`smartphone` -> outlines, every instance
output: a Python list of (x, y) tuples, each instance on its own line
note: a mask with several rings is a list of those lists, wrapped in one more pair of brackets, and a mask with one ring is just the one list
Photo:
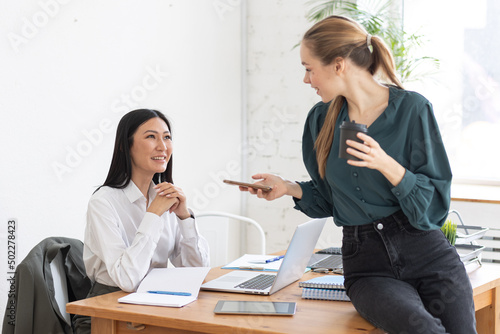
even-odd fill
[(219, 314), (261, 315), (281, 315), (290, 316), (295, 314), (296, 308), (296, 302), (278, 302), (256, 301), (243, 301), (223, 300), (219, 300), (214, 309), (214, 313)]
[(228, 184), (235, 185), (243, 187), (256, 189), (260, 189), (264, 191), (271, 191), (273, 187), (269, 186), (259, 185), (255, 184), (242, 182), (229, 180), (223, 180), (223, 182)]

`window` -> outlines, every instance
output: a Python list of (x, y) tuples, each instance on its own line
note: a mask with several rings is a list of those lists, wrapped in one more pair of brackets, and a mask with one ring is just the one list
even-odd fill
[(424, 55), (439, 58), (440, 68), (422, 81), (405, 84), (405, 88), (419, 92), (432, 102), (451, 164), (455, 182), (496, 185), (500, 185), (500, 63), (497, 58), (500, 53), (500, 40), (497, 35), (500, 28), (500, 0), (485, 0), (467, 1), (403, 0), (403, 18), (405, 31), (421, 33), (428, 42), (418, 51)]

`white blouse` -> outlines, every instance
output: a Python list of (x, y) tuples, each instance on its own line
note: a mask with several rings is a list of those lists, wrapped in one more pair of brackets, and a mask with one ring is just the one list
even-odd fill
[[(83, 256), (87, 274), (91, 280), (110, 286), (117, 286), (121, 289), (128, 292), (135, 291), (141, 281), (152, 268), (168, 266), (168, 258), (174, 266), (179, 267), (209, 266), (209, 249), (207, 241), (199, 234), (196, 225), (195, 219), (191, 218), (181, 220), (173, 213), (165, 212), (161, 217), (157, 215), (146, 211), (147, 207), (146, 199), (135, 184), (131, 181), (125, 189), (117, 189), (109, 187), (103, 187), (93, 194), (88, 205), (86, 230), (85, 231)], [(156, 195), (152, 181), (149, 190), (150, 204)]]

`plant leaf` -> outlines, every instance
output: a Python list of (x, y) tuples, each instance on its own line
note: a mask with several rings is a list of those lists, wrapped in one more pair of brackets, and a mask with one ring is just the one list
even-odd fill
[[(348, 16), (362, 25), (369, 34), (382, 38), (386, 43), (392, 52), (395, 63), (396, 71), (402, 83), (412, 81), (429, 75), (439, 68), (439, 60), (433, 57), (426, 56), (420, 57), (415, 56), (416, 50), (424, 44), (424, 35), (415, 33), (410, 34), (404, 30), (401, 17), (393, 13), (393, 0), (383, 0), (366, 2), (364, 8), (355, 3), (345, 0), (311, 0), (306, 4), (311, 7), (307, 14), (308, 21), (317, 22), (333, 14)], [(421, 70), (421, 68), (427, 68), (427, 70)]]

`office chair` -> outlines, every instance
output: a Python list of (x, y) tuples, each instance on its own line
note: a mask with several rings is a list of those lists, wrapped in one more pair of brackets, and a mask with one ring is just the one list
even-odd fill
[(229, 224), (230, 220), (234, 220), (250, 224), (257, 230), (260, 241), (259, 242), (260, 245), (258, 254), (266, 254), (266, 239), (264, 231), (260, 225), (253, 219), (239, 215), (217, 211), (208, 211), (196, 213), (198, 224), (197, 224), (201, 234), (206, 238), (210, 246), (210, 262), (212, 267), (226, 264), (229, 261), (228, 256)]

